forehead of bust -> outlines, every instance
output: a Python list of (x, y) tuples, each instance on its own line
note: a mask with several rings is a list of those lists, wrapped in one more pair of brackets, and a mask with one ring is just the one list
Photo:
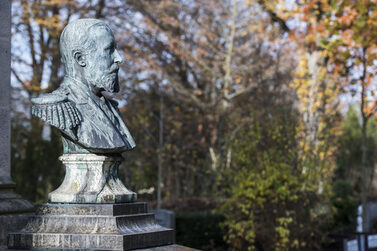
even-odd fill
[(68, 24), (64, 29), (61, 35), (60, 41), (63, 48), (60, 49), (71, 49), (85, 46), (83, 45), (89, 41), (87, 40), (94, 40), (95, 42), (100, 41), (100, 42), (105, 38), (113, 38), (114, 37), (112, 32), (108, 25), (102, 21), (97, 19), (78, 19)]
[(102, 26), (93, 26), (89, 34), (90, 39), (91, 39), (95, 42), (97, 46), (106, 47), (108, 47), (114, 43), (115, 43), (115, 41), (114, 36), (112, 31), (107, 25), (105, 26), (100, 25)]

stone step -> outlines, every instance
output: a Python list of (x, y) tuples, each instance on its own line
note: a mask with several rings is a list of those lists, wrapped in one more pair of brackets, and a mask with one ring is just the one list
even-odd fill
[(162, 228), (154, 231), (144, 231), (143, 233), (125, 234), (124, 235), (116, 234), (111, 235), (107, 234), (69, 234), (47, 233), (13, 233), (9, 235), (8, 244), (9, 249), (17, 249), (46, 248), (51, 249), (55, 248), (64, 249), (83, 249), (84, 246), (86, 250), (90, 249), (101, 250), (128, 250), (151, 247), (173, 244), (174, 240), (174, 230)]
[[(140, 249), (135, 249), (138, 251), (200, 251), (197, 249), (195, 249), (175, 244), (170, 244), (168, 245), (161, 246), (155, 247), (148, 247)], [(32, 248), (33, 251), (64, 251), (68, 250), (75, 251), (92, 251), (105, 250), (109, 251), (109, 249), (84, 249), (84, 250), (80, 248), (78, 249), (69, 249), (63, 248), (65, 249), (53, 247), (55, 248)], [(25, 251), (25, 249), (12, 249), (2, 248), (0, 245), (0, 250), (5, 251)]]
[(154, 214), (150, 213), (146, 214), (140, 214), (120, 216), (101, 216), (87, 215), (62, 215), (64, 216), (49, 215), (45, 216), (39, 215), (31, 217), (27, 225), (22, 231), (28, 233), (67, 233), (84, 234), (88, 233), (105, 234), (123, 234), (143, 231), (146, 230), (151, 230), (161, 227), (156, 224)]
[(48, 248), (52, 249), (56, 248), (90, 250), (129, 250), (173, 244), (175, 235), (173, 229), (166, 228), (157, 224), (153, 213), (147, 213), (147, 207), (146, 203), (123, 203), (120, 204), (45, 204), (38, 207), (37, 214), (31, 217), (25, 228), (17, 232), (10, 233), (8, 236), (8, 248), (13, 250), (22, 248), (31, 250)]
[(126, 215), (148, 213), (147, 203), (141, 202), (134, 202), (132, 203), (104, 204), (63, 204), (49, 203), (38, 205), (36, 209), (36, 214), (39, 215), (107, 215), (111, 216)]

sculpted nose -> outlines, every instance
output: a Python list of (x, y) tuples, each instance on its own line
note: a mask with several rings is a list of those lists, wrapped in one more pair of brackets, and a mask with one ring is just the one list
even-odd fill
[(119, 64), (123, 62), (123, 61), (118, 51), (116, 49), (114, 52), (114, 62)]

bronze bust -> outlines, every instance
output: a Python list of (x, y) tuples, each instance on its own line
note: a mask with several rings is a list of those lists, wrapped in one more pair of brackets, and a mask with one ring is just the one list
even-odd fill
[(119, 91), (118, 72), (122, 60), (116, 48), (116, 42), (112, 31), (103, 21), (92, 19), (79, 19), (68, 24), (63, 31), (60, 38), (60, 50), (65, 70), (64, 80), (58, 89), (50, 93), (41, 95), (32, 99), (32, 114), (59, 129), (62, 133), (64, 153), (97, 153), (101, 154), (118, 153), (135, 148), (135, 143), (129, 131), (122, 118), (116, 101), (102, 95), (103, 91), (114, 93)]

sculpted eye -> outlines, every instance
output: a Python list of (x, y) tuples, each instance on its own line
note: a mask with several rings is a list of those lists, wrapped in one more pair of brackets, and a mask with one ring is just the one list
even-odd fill
[(105, 46), (105, 50), (109, 50), (114, 51), (115, 47), (115, 45), (116, 44), (112, 43), (106, 47)]

